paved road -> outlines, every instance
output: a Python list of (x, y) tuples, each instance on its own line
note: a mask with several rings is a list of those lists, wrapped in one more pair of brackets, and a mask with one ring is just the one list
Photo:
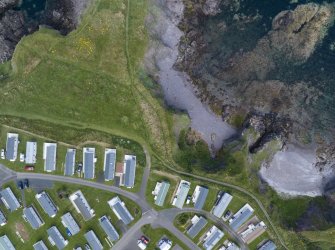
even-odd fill
[(142, 180), (140, 190), (138, 194), (142, 199), (146, 199), (146, 191), (149, 178), (150, 174), (151, 164), (151, 158), (149, 153), (146, 147), (143, 148), (143, 149), (146, 156), (146, 166), (144, 170), (143, 177), (142, 175)]
[(150, 205), (143, 199), (141, 199), (138, 195), (114, 186), (112, 186), (83, 179), (69, 177), (65, 176), (52, 175), (48, 174), (32, 173), (21, 172), (23, 173), (18, 172), (17, 175), (17, 179), (24, 179), (45, 180), (63, 182), (68, 183), (86, 186), (115, 193), (121, 195), (130, 199), (138, 204), (141, 208), (143, 213), (151, 209)]
[[(179, 214), (185, 212), (196, 212), (202, 214), (226, 230), (240, 245), (243, 249), (247, 249), (242, 241), (236, 233), (232, 231), (229, 227), (217, 218), (208, 212), (197, 210), (192, 208), (176, 209), (178, 208), (169, 209), (158, 212), (151, 208), (145, 199), (145, 189), (140, 191), (138, 194), (127, 191), (117, 187), (95, 182), (90, 181), (83, 179), (47, 174), (24, 172), (14, 172), (8, 169), (4, 166), (0, 164), (0, 171), (7, 174), (0, 182), (1, 185), (7, 182), (18, 179), (44, 180), (62, 182), (86, 186), (111, 192), (118, 194), (130, 199), (138, 204), (142, 210), (142, 216), (140, 220), (131, 227), (113, 247), (113, 249), (127, 249), (129, 241), (141, 227), (147, 224), (151, 224), (155, 228), (161, 227), (166, 229), (172, 233), (190, 249), (201, 249), (173, 225), (174, 218)], [(147, 164), (146, 169), (148, 173), (143, 175), (141, 189), (146, 187), (149, 176), (150, 165)]]
[(195, 250), (200, 250), (200, 248), (193, 242), (175, 227), (169, 218), (165, 217), (165, 213), (159, 213), (154, 210), (151, 210), (144, 214), (140, 220), (128, 230), (126, 234), (113, 246), (113, 249), (125, 250), (129, 249), (129, 242), (131, 242), (134, 237), (136, 237), (138, 231), (145, 225), (150, 224), (154, 228), (164, 228), (173, 234), (181, 241), (190, 249)]
[(13, 171), (1, 164), (0, 165), (0, 185), (1, 185), (5, 183), (9, 182), (16, 179), (16, 172)]

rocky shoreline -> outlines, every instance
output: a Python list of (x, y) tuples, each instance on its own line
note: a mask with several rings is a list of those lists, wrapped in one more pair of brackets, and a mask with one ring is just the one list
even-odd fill
[[(314, 132), (325, 114), (315, 109), (324, 94), (319, 87), (303, 80), (297, 80), (288, 83), (284, 78), (272, 77), (274, 71), (280, 71), (290, 66), (304, 65), (312, 56), (325, 37), (328, 29), (334, 24), (335, 14), (335, 5), (311, 3), (297, 5), (291, 10), (281, 10), (272, 17), (272, 22), (267, 23), (261, 13), (257, 12), (248, 15), (243, 13), (243, 2), (236, 0), (210, 0), (202, 1), (184, 0), (185, 7), (184, 16), (179, 26), (184, 33), (179, 46), (179, 55), (176, 67), (189, 75), (195, 87), (199, 89), (198, 98), (211, 107), (215, 111), (221, 110), (223, 118), (229, 122), (236, 116), (245, 116), (244, 122), (241, 126), (242, 130), (252, 127), (259, 135), (257, 139), (249, 145), (250, 155), (262, 150), (267, 143), (275, 139), (281, 140), (283, 145), (282, 150), (274, 155), (273, 159), (263, 164), (261, 172), (262, 178), (279, 192), (294, 196), (299, 195), (306, 195), (311, 196), (322, 195), (335, 173), (335, 150), (333, 146), (334, 141), (329, 135), (335, 135), (330, 124), (326, 132)], [(247, 37), (234, 37), (236, 33), (251, 35), (248, 31), (252, 27), (263, 27), (263, 31), (258, 31), (261, 35), (248, 43), (239, 42)], [(294, 169), (290, 176), (286, 176), (292, 169)]]
[(181, 0), (169, 0), (165, 1), (152, 1), (150, 12), (146, 21), (150, 36), (150, 43), (145, 58), (145, 66), (147, 71), (160, 85), (163, 91), (165, 102), (169, 106), (179, 110), (186, 111), (190, 117), (191, 123), (190, 127), (199, 134), (204, 141), (208, 144), (212, 153), (220, 149), (224, 141), (235, 135), (236, 131), (230, 126), (219, 116), (209, 109), (207, 105), (202, 103), (196, 96), (195, 89), (186, 73), (178, 71), (174, 67), (178, 57), (178, 46), (183, 33), (179, 30), (178, 25), (183, 15), (184, 6)]
[(19, 6), (20, 2), (17, 0), (6, 0), (0, 2), (0, 63), (3, 63), (11, 59), (11, 58), (16, 46), (22, 37), (32, 33), (38, 30), (40, 25), (45, 25), (54, 29), (58, 30), (61, 34), (66, 35), (77, 27), (80, 21), (80, 17), (88, 5), (90, 0), (47, 0), (45, 9), (40, 18), (36, 19), (27, 16), (24, 10), (20, 10)]

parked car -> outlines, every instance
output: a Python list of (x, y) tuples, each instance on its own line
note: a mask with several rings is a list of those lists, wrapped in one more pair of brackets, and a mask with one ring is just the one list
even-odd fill
[(26, 179), (24, 181), (24, 188), (29, 188), (29, 181), (30, 180)]
[(17, 185), (20, 190), (24, 189), (24, 186), (22, 181), (20, 179), (17, 183)]
[(5, 159), (5, 150), (3, 149), (1, 149), (1, 159)]
[(27, 171), (34, 171), (34, 166), (28, 166), (28, 165), (24, 167), (24, 170)]
[(149, 243), (149, 239), (147, 237), (143, 236), (142, 235), (140, 239), (143, 243), (148, 244)]
[(84, 245), (84, 246), (86, 250), (91, 250), (91, 247), (87, 244)]
[(20, 162), (24, 162), (25, 158), (25, 155), (22, 153), (20, 153)]

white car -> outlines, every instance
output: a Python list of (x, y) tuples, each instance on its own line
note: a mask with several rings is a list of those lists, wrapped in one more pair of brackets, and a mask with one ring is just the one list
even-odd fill
[(3, 149), (1, 149), (1, 159), (5, 159), (5, 150)]
[(24, 162), (25, 160), (25, 155), (22, 153), (20, 153), (20, 162)]

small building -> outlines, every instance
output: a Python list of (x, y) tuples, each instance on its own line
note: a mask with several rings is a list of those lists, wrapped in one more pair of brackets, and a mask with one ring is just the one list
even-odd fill
[(7, 224), (7, 220), (3, 212), (0, 210), (0, 226), (3, 226)]
[(116, 164), (115, 176), (121, 177), (120, 178), (121, 180), (124, 173), (124, 163), (119, 162), (117, 163)]
[(52, 172), (56, 170), (56, 160), (57, 144), (55, 143), (44, 143), (43, 146), (43, 153), (44, 167), (44, 171), (48, 172)]
[(35, 250), (48, 250), (47, 245), (46, 247), (45, 243), (41, 240), (37, 242), (33, 245), (34, 249)]
[(239, 227), (241, 227), (252, 215), (254, 211), (252, 207), (248, 204), (245, 204), (236, 214), (235, 213), (229, 223), (231, 227), (234, 231), (237, 231)]
[(83, 149), (83, 168), (84, 178), (87, 179), (94, 179), (95, 175), (95, 148), (91, 148), (85, 147)]
[(206, 201), (207, 196), (209, 191), (208, 188), (201, 186), (197, 185), (192, 196), (192, 202), (194, 203), (194, 207), (197, 209), (201, 210), (203, 207)]
[(222, 217), (224, 212), (227, 208), (231, 201), (233, 197), (230, 194), (221, 192), (219, 193), (219, 197), (216, 202), (212, 210), (213, 215), (220, 218)]
[(253, 223), (249, 224), (240, 234), (241, 237), (243, 241), (247, 244), (249, 244), (263, 233), (264, 233), (267, 227), (263, 221), (259, 221), (261, 222)]
[(135, 184), (136, 168), (136, 156), (132, 155), (125, 155), (124, 158), (124, 163), (123, 172), (124, 170), (121, 180), (120, 185), (129, 188), (133, 188)]
[(209, 250), (213, 249), (214, 247), (220, 240), (224, 235), (224, 233), (219, 229), (215, 226), (212, 226), (212, 227), (206, 234), (203, 245), (204, 249)]
[(7, 133), (6, 150), (6, 159), (13, 162), (16, 161), (18, 152), (19, 136), (17, 133)]
[(267, 241), (262, 245), (257, 249), (259, 250), (276, 250), (277, 248), (275, 244), (270, 240)]
[(1, 199), (4, 204), (7, 208), (8, 209), (12, 212), (16, 210), (22, 206), (20, 204), (16, 197), (12, 191), (10, 187), (7, 187), (7, 188), (0, 191)]
[(69, 149), (67, 149), (67, 151), (65, 159), (64, 175), (67, 176), (72, 176), (74, 174), (75, 168), (75, 162), (76, 150), (71, 148)]
[(176, 192), (172, 202), (172, 205), (177, 207), (181, 209), (183, 206), (187, 197), (188, 193), (189, 192), (191, 183), (184, 180), (181, 180), (181, 181)]
[(64, 227), (66, 228), (67, 234), (72, 236), (77, 234), (78, 232), (79, 234), (80, 229), (79, 225), (77, 223), (74, 219), (72, 215), (68, 212), (61, 217), (61, 221)]
[(118, 233), (107, 217), (106, 214), (99, 219), (99, 223), (101, 227), (106, 234), (108, 238), (111, 242), (117, 241), (119, 239), (119, 235)]
[(88, 231), (85, 235), (84, 235), (88, 243), (92, 249), (93, 250), (103, 250), (103, 247), (100, 241), (96, 235), (93, 230)]
[(105, 148), (104, 165), (104, 171), (105, 181), (109, 181), (114, 179), (115, 168), (116, 160), (116, 149)]
[(208, 222), (207, 221), (204, 217), (200, 216), (199, 218), (197, 215), (194, 215), (194, 216), (191, 220), (192, 225), (188, 228), (187, 233), (189, 237), (193, 239), (194, 238), (199, 234), (202, 229), (206, 226)]
[(0, 237), (0, 249), (7, 250), (15, 250), (15, 248), (10, 240), (7, 236), (8, 235), (4, 235)]
[(85, 221), (87, 221), (93, 217), (95, 216), (94, 211), (90, 206), (87, 201), (80, 189), (69, 196), (70, 201), (71, 201), (75, 208), (77, 212), (81, 214), (83, 217)]
[(168, 250), (172, 248), (172, 243), (173, 245), (172, 241), (166, 238), (162, 238), (158, 243), (157, 246), (159, 250)]
[(69, 243), (67, 239), (66, 241), (65, 239), (60, 232), (56, 226), (53, 226), (47, 230), (48, 235), (48, 239), (51, 244), (51, 245), (56, 247), (60, 250), (65, 248), (68, 244)]
[(168, 181), (163, 181), (161, 182), (157, 182), (156, 186), (153, 192), (151, 193), (154, 195), (155, 205), (159, 206), (163, 206), (170, 186), (170, 183), (166, 182)]
[(43, 209), (46, 214), (47, 214), (52, 218), (56, 216), (58, 210), (56, 206), (49, 196), (45, 191), (44, 191), (40, 193), (35, 195), (35, 197), (40, 205)]
[(130, 224), (134, 219), (128, 210), (125, 205), (117, 195), (116, 197), (115, 197), (109, 201), (108, 202), (109, 205), (115, 214), (118, 218), (118, 219), (123, 221), (126, 225)]
[(37, 148), (37, 142), (27, 141), (26, 144), (26, 150), (25, 163), (28, 164), (36, 164)]
[(23, 209), (23, 218), (30, 224), (32, 228), (36, 230), (37, 229), (44, 225), (44, 222), (41, 217), (38, 213), (36, 209), (35, 209), (33, 205), (30, 206)]

